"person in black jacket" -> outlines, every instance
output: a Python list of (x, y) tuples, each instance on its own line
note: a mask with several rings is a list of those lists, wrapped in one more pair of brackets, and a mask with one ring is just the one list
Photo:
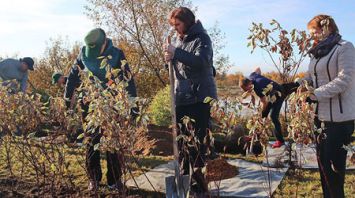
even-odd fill
[[(271, 114), (270, 116), (275, 128), (274, 134), (277, 140), (272, 146), (272, 148), (278, 148), (284, 145), (284, 139), (282, 133), (282, 129), (281, 124), (279, 118), (280, 111), (285, 98), (277, 94), (277, 92), (281, 93), (283, 90), (283, 86), (262, 75), (260, 68), (256, 68), (254, 72), (251, 73), (249, 77), (241, 80), (240, 85), (243, 91), (249, 91), (253, 89), (256, 95), (260, 98), (260, 102), (262, 105), (262, 117), (264, 118)], [(272, 102), (267, 100), (267, 96), (271, 96), (271, 95), (275, 96), (276, 100)], [(266, 94), (264, 91), (270, 83), (272, 85), (272, 89)]]
[[(110, 57), (106, 62), (113, 68), (122, 68), (121, 65), (125, 57), (124, 52), (113, 45), (112, 40), (106, 37), (104, 30), (98, 28), (90, 31), (85, 38), (85, 45), (82, 49), (72, 68), (68, 77), (65, 89), (65, 98), (67, 107), (72, 106), (71, 101), (74, 91), (81, 83), (79, 76), (81, 70), (88, 70), (101, 81), (103, 87), (107, 87), (114, 79), (106, 79), (106, 68), (100, 68), (101, 62), (104, 59), (97, 59), (101, 56)], [(100, 151), (94, 149), (94, 145), (100, 142), (101, 134), (98, 132), (91, 135), (91, 142), (87, 145), (86, 160), (86, 165), (87, 171), (90, 181), (89, 190), (94, 190), (97, 188), (102, 176), (100, 161)], [(109, 187), (119, 189), (122, 187), (121, 177), (122, 175), (121, 166), (118, 153), (107, 152), (106, 154), (108, 171), (107, 174), (107, 180)], [(131, 97), (137, 97), (135, 85), (133, 78), (130, 79), (126, 88)], [(121, 80), (128, 79), (123, 76), (129, 76), (130, 70), (127, 63), (115, 78), (119, 78)], [(87, 114), (89, 104), (82, 102), (83, 116), (85, 118)]]
[(200, 21), (196, 21), (193, 13), (189, 8), (182, 7), (174, 9), (170, 15), (169, 20), (170, 25), (175, 29), (179, 37), (177, 45), (167, 44), (165, 47), (165, 61), (172, 61), (175, 74), (175, 89), (176, 109), (177, 123), (181, 123), (180, 133), (185, 134), (189, 132), (184, 128), (181, 120), (184, 116), (188, 116), (194, 120), (194, 129), (199, 141), (198, 148), (189, 150), (189, 156), (180, 156), (180, 163), (184, 163), (184, 174), (188, 174), (189, 163), (197, 171), (192, 172), (193, 179), (197, 182), (196, 187), (203, 192), (207, 192), (207, 184), (201, 170), (205, 165), (207, 146), (205, 141), (210, 119), (210, 105), (203, 102), (208, 97), (217, 99), (217, 92), (214, 78), (215, 74), (215, 70), (213, 66), (213, 52), (211, 39), (202, 25)]
[[(259, 98), (262, 105), (262, 111), (261, 116), (264, 118), (270, 116), (275, 128), (274, 135), (276, 138), (275, 144), (272, 144), (272, 148), (279, 148), (285, 144), (285, 141), (282, 134), (282, 129), (279, 117), (281, 108), (286, 97), (296, 91), (299, 86), (299, 83), (295, 83), (293, 82), (280, 84), (266, 77), (261, 74), (261, 70), (258, 66), (255, 71), (250, 74), (248, 78), (241, 79), (239, 87), (244, 91), (247, 92), (253, 89), (255, 93)], [(269, 101), (267, 97), (272, 97), (275, 96), (275, 101)], [(266, 92), (265, 91), (269, 85), (272, 85), (272, 89)]]

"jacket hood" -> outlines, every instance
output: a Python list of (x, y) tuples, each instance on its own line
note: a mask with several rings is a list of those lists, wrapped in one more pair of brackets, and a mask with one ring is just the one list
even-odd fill
[(201, 22), (198, 20), (188, 31), (186, 35), (187, 35), (187, 38), (194, 36), (198, 34), (204, 33), (205, 35), (207, 32), (204, 28)]
[(104, 51), (101, 55), (102, 56), (106, 56), (111, 54), (113, 47), (114, 49), (113, 42), (111, 39), (107, 39), (107, 42), (106, 47)]

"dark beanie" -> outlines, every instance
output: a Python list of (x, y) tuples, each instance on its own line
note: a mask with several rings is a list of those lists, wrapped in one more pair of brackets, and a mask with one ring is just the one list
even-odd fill
[(63, 76), (63, 74), (59, 72), (55, 72), (52, 76), (52, 84), (56, 84), (61, 76)]
[(28, 69), (32, 71), (34, 70), (33, 64), (34, 66), (34, 60), (32, 58), (28, 57), (23, 57), (25, 58), (20, 59), (20, 62), (23, 62), (27, 64), (28, 65)]
[(91, 30), (86, 36), (84, 40), (85, 40), (85, 56), (90, 59), (96, 59), (100, 54), (100, 53), (102, 46), (105, 42), (106, 38), (106, 34), (104, 30), (100, 28), (98, 28)]

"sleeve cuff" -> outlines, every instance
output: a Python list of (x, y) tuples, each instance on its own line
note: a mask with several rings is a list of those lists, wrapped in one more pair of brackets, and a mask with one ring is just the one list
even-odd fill
[(64, 97), (64, 99), (66, 102), (70, 102), (72, 100), (70, 98), (66, 97)]
[(318, 88), (314, 90), (314, 94), (318, 102), (321, 98), (321, 94), (319, 89)]
[(173, 59), (178, 60), (179, 60), (179, 59), (181, 56), (182, 49), (178, 48), (176, 48), (174, 54)]

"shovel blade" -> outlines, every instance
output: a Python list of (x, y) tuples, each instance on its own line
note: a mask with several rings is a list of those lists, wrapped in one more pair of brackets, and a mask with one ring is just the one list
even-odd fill
[[(170, 176), (165, 178), (166, 188), (166, 198), (187, 198), (189, 197), (190, 179), (189, 175), (184, 175), (179, 178), (181, 178), (179, 182), (178, 179), (175, 178), (175, 176)], [(178, 181), (180, 185), (176, 185)], [(180, 187), (178, 190), (177, 186), (181, 186)]]

